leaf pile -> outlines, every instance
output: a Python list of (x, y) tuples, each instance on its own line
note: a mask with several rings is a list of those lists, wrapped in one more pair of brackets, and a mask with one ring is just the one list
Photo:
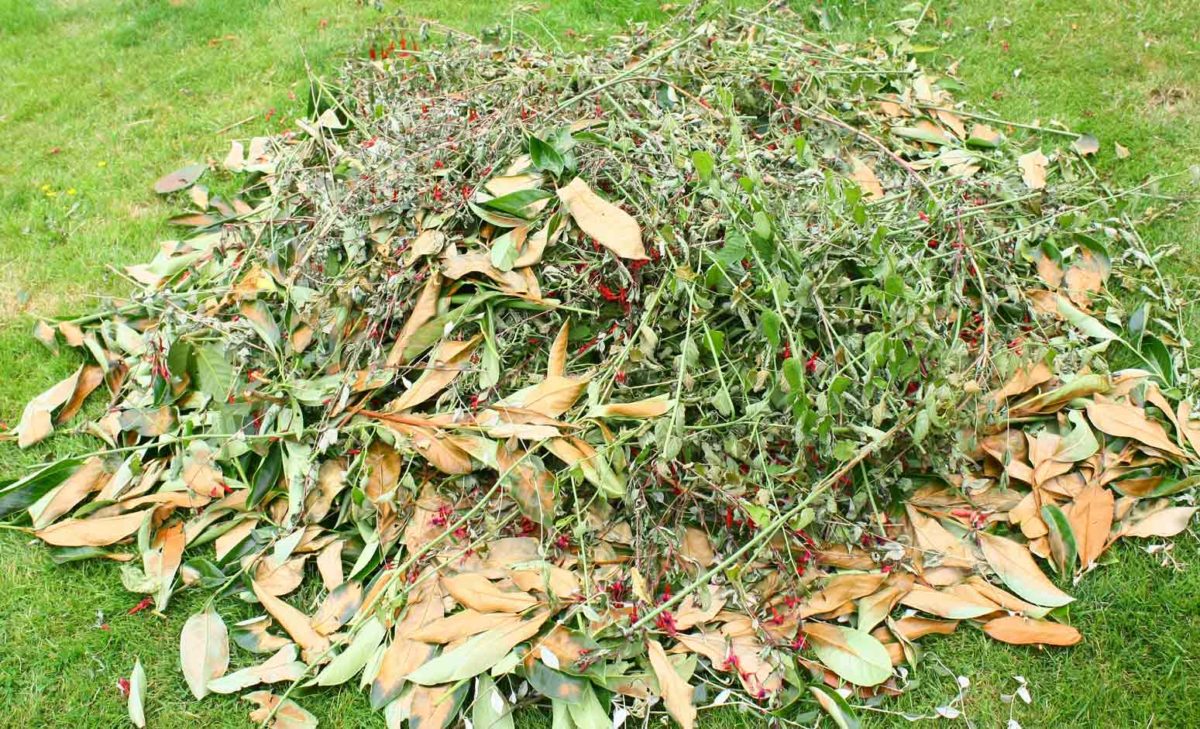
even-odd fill
[[(903, 691), (921, 637), (971, 625), (1006, 643), (1064, 646), (1079, 642), (1062, 586), (1093, 567), (1117, 538), (1173, 537), (1189, 525), (1200, 432), (1191, 412), (1178, 302), (1134, 228), (1144, 188), (1112, 192), (1099, 183), (1071, 132), (1029, 135), (955, 104), (956, 78), (920, 68), (904, 34), (858, 47), (825, 46), (786, 10), (709, 18), (691, 8), (669, 32), (633, 28), (598, 52), (573, 55), (489, 44), (423, 27), (401, 26), (394, 44), (348, 65), (339, 83), (314, 85), (312, 119), (285, 136), (234, 144), (220, 168), (191, 165), (157, 184), (196, 208), (173, 220), (190, 232), (127, 273), (139, 290), (129, 301), (76, 321), (39, 322), (35, 334), (50, 347), (79, 347), (89, 362), (30, 403), (12, 436), (24, 448), (63, 426), (103, 384), (109, 407), (81, 429), (104, 443), (96, 452), (48, 465), (1, 487), (0, 515), (23, 519), (59, 560), (117, 559), (125, 586), (165, 609), (177, 589), (208, 590), (214, 599), (182, 628), (182, 674), (195, 697), (251, 691), (252, 719), (275, 727), (314, 727), (316, 719), (291, 698), (307, 688), (358, 682), (391, 726), (444, 726), (466, 716), (478, 727), (510, 727), (515, 706), (548, 702), (557, 727), (601, 727), (660, 708), (690, 728), (700, 707), (735, 701), (783, 720), (803, 721), (822, 708), (844, 721), (850, 703)], [(215, 608), (218, 596), (254, 604), (262, 615), (228, 627)], [(199, 185), (205, 173), (237, 176), (243, 190), (227, 202)], [(1127, 313), (1109, 288), (1140, 290), (1147, 302)]]

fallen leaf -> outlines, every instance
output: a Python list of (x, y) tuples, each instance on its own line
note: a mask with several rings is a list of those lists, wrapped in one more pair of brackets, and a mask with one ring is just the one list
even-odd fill
[(306, 653), (313, 658), (325, 652), (330, 646), (329, 640), (314, 630), (309, 619), (306, 615), (282, 600), (271, 595), (264, 591), (252, 580), (251, 585), (253, 592), (267, 611)]
[(445, 590), (457, 601), (465, 607), (484, 613), (500, 612), (507, 613), (519, 613), (537, 604), (536, 599), (522, 591), (502, 589), (484, 576), (477, 573), (464, 573), (456, 575), (442, 577), (441, 582)]
[(53, 432), (53, 420), (50, 413), (68, 401), (76, 390), (85, 367), (81, 366), (69, 377), (59, 382), (33, 399), (26, 405), (20, 420), (13, 432), (17, 435), (19, 448), (25, 448), (42, 440)]
[(1070, 525), (1074, 538), (1081, 568), (1085, 569), (1101, 555), (1107, 543), (1114, 516), (1114, 497), (1111, 491), (1093, 482), (1083, 490), (1068, 507), (1063, 509)]
[(147, 687), (145, 671), (139, 659), (137, 659), (129, 680), (129, 693), (127, 703), (128, 714), (133, 724), (137, 727), (142, 728), (146, 727), (144, 704)]
[(1151, 537), (1173, 537), (1186, 529), (1198, 507), (1170, 507), (1152, 513), (1122, 528), (1120, 532), (1121, 536), (1146, 538)]
[(1007, 643), (1021, 645), (1037, 645), (1070, 646), (1080, 642), (1083, 638), (1077, 629), (1063, 624), (1017, 616), (1007, 616), (988, 621), (983, 626), (983, 631), (992, 638)]
[(667, 710), (683, 729), (690, 729), (694, 728), (697, 712), (692, 702), (693, 688), (688, 685), (671, 664), (660, 643), (655, 640), (647, 640), (647, 655), (659, 685), (660, 692)]
[(1086, 408), (1088, 418), (1097, 429), (1109, 435), (1124, 438), (1131, 438), (1157, 450), (1181, 457), (1186, 457), (1183, 451), (1174, 444), (1161, 424), (1146, 417), (1144, 410), (1125, 403), (1093, 401)]
[(892, 663), (886, 648), (870, 634), (843, 627), (820, 622), (810, 622), (805, 625), (804, 632), (821, 662), (845, 680), (855, 685), (866, 687), (878, 685), (892, 677)]
[(631, 215), (596, 195), (581, 178), (575, 178), (566, 186), (558, 189), (557, 194), (578, 226), (588, 235), (621, 258), (636, 260), (647, 259), (642, 240), (640, 227)]
[(1043, 189), (1046, 184), (1046, 167), (1049, 161), (1040, 149), (1025, 154), (1019, 157), (1017, 162), (1022, 174), (1023, 182), (1031, 189)]
[(200, 164), (192, 164), (165, 175), (157, 180), (154, 184), (154, 191), (159, 194), (167, 194), (185, 189), (195, 183), (207, 169), (206, 165)]
[(850, 161), (852, 170), (851, 177), (863, 192), (866, 198), (872, 200), (878, 200), (885, 196), (883, 187), (873, 169), (857, 157), (851, 157)]
[(198, 699), (203, 698), (208, 692), (207, 685), (210, 680), (222, 676), (228, 668), (229, 660), (228, 630), (220, 617), (214, 610), (210, 610), (192, 615), (184, 624), (180, 637), (180, 660), (185, 681), (194, 696)]
[(273, 710), (275, 712), (270, 722), (266, 724), (266, 729), (316, 729), (318, 725), (317, 718), (290, 699), (283, 699), (268, 691), (257, 691), (244, 695), (242, 698), (258, 705), (258, 708), (250, 712), (249, 717), (251, 721), (260, 724), (265, 723)]
[(1053, 607), (1058, 607), (1072, 602), (1074, 598), (1061, 591), (1042, 572), (1025, 546), (1006, 538), (979, 531), (978, 536), (981, 548), (988, 563), (1006, 585), (1018, 595), (1038, 605)]
[(131, 535), (138, 530), (147, 516), (149, 511), (137, 511), (121, 515), (101, 518), (68, 519), (33, 533), (49, 545), (69, 547), (90, 546), (100, 547), (113, 544)]

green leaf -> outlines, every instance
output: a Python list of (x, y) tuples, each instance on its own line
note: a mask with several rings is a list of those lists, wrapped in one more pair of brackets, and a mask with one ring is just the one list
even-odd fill
[(892, 675), (891, 661), (887, 650), (879, 641), (869, 634), (844, 627), (827, 624), (821, 635), (828, 632), (832, 639), (827, 640), (810, 631), (813, 648), (821, 662), (845, 680), (859, 686), (874, 686), (884, 682)]
[(519, 252), (516, 247), (511, 231), (499, 237), (493, 242), (490, 253), (491, 262), (493, 266), (501, 271), (510, 271), (519, 257)]
[(1054, 456), (1055, 461), (1073, 463), (1085, 460), (1095, 454), (1099, 449), (1099, 444), (1092, 429), (1085, 419), (1082, 412), (1078, 410), (1071, 410), (1067, 415), (1074, 427), (1068, 434), (1063, 437)]
[(890, 131), (897, 136), (922, 142), (940, 146), (949, 144), (950, 140), (945, 136), (927, 129), (916, 127), (895, 127)]
[(1077, 559), (1077, 544), (1068, 519), (1059, 507), (1053, 504), (1046, 504), (1041, 509), (1041, 515), (1049, 530), (1049, 542), (1052, 559), (1051, 563), (1059, 574), (1071, 574)]
[(350, 644), (327, 665), (316, 678), (316, 684), (322, 686), (338, 685), (350, 679), (364, 668), (372, 655), (381, 644), (387, 633), (387, 629), (377, 617), (372, 617), (369, 621), (360, 625), (356, 634)]
[(691, 157), (692, 162), (698, 177), (701, 182), (707, 182), (713, 175), (715, 164), (713, 157), (707, 152), (702, 150), (697, 150), (692, 152)]
[(764, 335), (774, 348), (778, 348), (781, 343), (780, 332), (782, 324), (782, 319), (775, 311), (768, 309), (763, 312), (760, 318), (760, 322)]
[(541, 619), (536, 618), (513, 625), (493, 629), (476, 635), (460, 646), (442, 654), (425, 663), (408, 675), (405, 679), (416, 684), (426, 686), (457, 682), (472, 678), (489, 669), (507, 655), (518, 643), (534, 634), (545, 618), (544, 613)]
[(1147, 334), (1143, 337), (1140, 348), (1141, 354), (1151, 363), (1165, 384), (1174, 385), (1176, 380), (1174, 366), (1170, 352), (1162, 341), (1152, 335)]
[(139, 658), (135, 664), (129, 680), (129, 693), (127, 706), (130, 719), (135, 726), (141, 728), (146, 726), (144, 707), (146, 691), (146, 675)]
[(820, 706), (824, 710), (839, 729), (858, 729), (860, 725), (850, 706), (840, 694), (825, 685), (813, 684), (808, 687), (810, 692)]
[(27, 508), (36, 502), (52, 489), (62, 483), (82, 462), (77, 459), (71, 459), (46, 466), (20, 479), (8, 482), (0, 487), (0, 519)]
[(226, 354), (225, 346), (216, 344), (209, 344), (195, 349), (194, 366), (199, 390), (220, 402), (224, 401), (232, 390), (236, 380), (235, 372)]
[(476, 687), (471, 721), (476, 729), (513, 729), (515, 725), (511, 710), (501, 691), (497, 687), (491, 677), (486, 674), (481, 674), (476, 680)]
[(565, 166), (565, 161), (562, 155), (552, 145), (533, 135), (529, 135), (529, 150), (531, 159), (535, 168), (548, 172), (557, 177), (563, 173)]
[(552, 193), (539, 189), (528, 189), (517, 191), (479, 203), (484, 207), (522, 218), (527, 217), (525, 208), (536, 202), (553, 197)]
[(546, 666), (539, 660), (535, 660), (526, 672), (526, 678), (530, 684), (537, 692), (556, 703), (574, 704), (582, 701), (586, 681), (566, 674)]
[(1085, 335), (1103, 341), (1109, 341), (1119, 339), (1117, 335), (1106, 327), (1098, 320), (1076, 308), (1067, 298), (1057, 294), (1056, 299), (1058, 313)]

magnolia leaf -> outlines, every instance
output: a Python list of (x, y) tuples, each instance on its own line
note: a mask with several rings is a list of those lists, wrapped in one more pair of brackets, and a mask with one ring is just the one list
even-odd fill
[(225, 694), (235, 693), (249, 687), (265, 683), (293, 682), (301, 679), (307, 671), (307, 665), (297, 659), (297, 648), (295, 644), (288, 642), (263, 663), (245, 668), (211, 680), (207, 684), (207, 690), (214, 693)]
[(192, 164), (179, 169), (165, 175), (157, 180), (154, 185), (154, 191), (159, 194), (167, 194), (185, 189), (194, 184), (203, 174), (208, 167), (203, 164)]
[(25, 448), (38, 442), (50, 435), (53, 430), (53, 421), (51, 413), (69, 400), (75, 391), (85, 368), (82, 366), (69, 377), (59, 382), (36, 397), (26, 405), (20, 420), (13, 432), (17, 435), (19, 448)]
[(137, 659), (129, 680), (129, 693), (127, 703), (128, 713), (131, 721), (136, 727), (144, 728), (146, 724), (144, 706), (147, 688), (145, 671), (139, 659)]
[(1058, 607), (1072, 602), (1074, 598), (1061, 591), (1045, 576), (1037, 565), (1026, 546), (1005, 538), (980, 531), (978, 535), (983, 553), (988, 563), (1006, 585), (1022, 598), (1041, 606)]
[(471, 719), (473, 726), (477, 729), (514, 729), (515, 725), (511, 709), (500, 690), (490, 676), (483, 674), (476, 679), (475, 694)]
[(1017, 163), (1022, 174), (1022, 178), (1027, 187), (1034, 190), (1046, 188), (1046, 167), (1049, 161), (1040, 149), (1025, 154), (1018, 158)]
[(74, 518), (62, 521), (33, 533), (49, 545), (61, 546), (105, 546), (113, 544), (137, 532), (149, 514), (148, 510), (131, 512), (117, 516), (78, 519)]
[(317, 718), (290, 699), (283, 699), (268, 691), (257, 691), (244, 695), (242, 698), (258, 705), (258, 708), (250, 712), (249, 717), (252, 722), (262, 724), (275, 713), (270, 723), (266, 725), (266, 729), (317, 729), (318, 723)]
[(1186, 529), (1198, 507), (1170, 507), (1152, 513), (1122, 528), (1120, 536), (1145, 538), (1152, 537), (1173, 537)]
[(212, 609), (191, 616), (185, 623), (180, 635), (180, 659), (185, 680), (195, 698), (203, 698), (208, 692), (207, 685), (210, 680), (222, 676), (228, 668), (229, 660), (229, 645), (227, 628), (218, 614)]
[(643, 245), (640, 227), (634, 218), (613, 204), (601, 198), (580, 178), (575, 178), (567, 185), (558, 189), (557, 194), (580, 229), (619, 257), (634, 260), (648, 259)]
[(642, 419), (658, 417), (665, 414), (674, 408), (676, 402), (665, 395), (661, 395), (653, 398), (624, 403), (611, 403), (594, 407), (588, 414), (589, 417), (601, 417)]
[(869, 687), (882, 683), (892, 676), (892, 663), (886, 648), (875, 638), (868, 633), (819, 622), (810, 622), (805, 625), (805, 634), (810, 640), (814, 650), (821, 661), (843, 679), (858, 686)]
[(536, 635), (541, 626), (549, 616), (549, 612), (543, 612), (531, 619), (508, 626), (487, 631), (471, 638), (461, 645), (434, 658), (407, 675), (406, 679), (415, 684), (426, 686), (451, 683), (469, 679), (489, 669), (502, 659), (518, 644)]
[(1080, 642), (1083, 638), (1077, 629), (1063, 624), (1017, 616), (1007, 616), (988, 621), (983, 626), (984, 632), (994, 639), (1007, 643), (1021, 645), (1037, 645), (1070, 646)]
[(1109, 435), (1122, 438), (1131, 438), (1160, 451), (1181, 457), (1186, 457), (1183, 451), (1177, 447), (1161, 424), (1148, 418), (1143, 409), (1124, 403), (1095, 401), (1088, 404), (1086, 411), (1089, 419), (1097, 429)]
[(1093, 482), (1077, 495), (1072, 503), (1064, 511), (1070, 525), (1081, 568), (1085, 569), (1100, 556), (1107, 546), (1110, 531), (1114, 517), (1114, 497), (1111, 491)]
[(650, 639), (647, 643), (647, 655), (659, 685), (659, 690), (668, 711), (683, 729), (692, 729), (695, 724), (697, 712), (692, 702), (693, 689), (679, 674), (666, 655), (660, 643)]
[(363, 623), (358, 624), (353, 638), (349, 645), (331, 661), (318, 675), (315, 681), (316, 685), (325, 686), (338, 685), (350, 679), (364, 668), (372, 655), (381, 644), (388, 630), (376, 616)]
[(844, 698), (832, 688), (819, 684), (813, 684), (808, 687), (810, 692), (819, 705), (830, 717), (838, 729), (858, 729), (860, 725), (851, 708)]

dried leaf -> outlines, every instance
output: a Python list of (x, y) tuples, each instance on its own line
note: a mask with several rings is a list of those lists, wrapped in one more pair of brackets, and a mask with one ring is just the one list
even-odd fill
[(519, 613), (537, 604), (537, 600), (525, 592), (502, 589), (479, 573), (463, 573), (457, 575), (442, 577), (441, 582), (445, 590), (457, 601), (465, 607), (485, 613), (497, 612), (508, 613)]
[(49, 545), (73, 547), (86, 546), (100, 547), (113, 544), (131, 535), (138, 530), (148, 515), (149, 511), (135, 511), (123, 515), (99, 518), (68, 519), (33, 533)]
[(1080, 566), (1085, 569), (1103, 553), (1107, 543), (1114, 516), (1114, 498), (1112, 492), (1094, 483), (1085, 488), (1068, 507), (1063, 510), (1070, 524), (1079, 558)]
[(1170, 507), (1152, 513), (1122, 528), (1120, 532), (1121, 536), (1146, 538), (1151, 537), (1173, 537), (1186, 529), (1198, 507)]
[(1072, 602), (1073, 598), (1060, 590), (1047, 579), (1035, 562), (1026, 547), (1011, 540), (981, 531), (978, 535), (983, 553), (988, 563), (1006, 585), (1018, 595), (1038, 605), (1053, 607), (1058, 607)]
[(1025, 154), (1018, 158), (1017, 162), (1022, 174), (1025, 185), (1031, 189), (1043, 189), (1046, 185), (1046, 167), (1049, 161), (1039, 149)]
[(819, 622), (812, 622), (805, 625), (805, 632), (820, 660), (840, 677), (854, 685), (867, 687), (879, 685), (890, 678), (892, 674), (891, 659), (885, 647), (875, 638), (867, 633)]
[(557, 194), (578, 226), (589, 236), (621, 258), (636, 260), (647, 259), (641, 236), (641, 228), (631, 215), (596, 195), (582, 179), (576, 177), (566, 186), (558, 189)]
[(984, 632), (994, 639), (1007, 643), (1021, 645), (1037, 645), (1070, 646), (1079, 643), (1083, 637), (1075, 628), (1063, 624), (1017, 616), (1007, 616), (988, 621), (983, 626)]
[(1148, 418), (1143, 410), (1126, 403), (1092, 401), (1086, 408), (1088, 418), (1097, 429), (1109, 435), (1124, 438), (1131, 438), (1157, 450), (1181, 457), (1186, 457), (1183, 451), (1174, 444), (1162, 425)]
[(863, 192), (866, 198), (870, 200), (877, 200), (883, 198), (885, 194), (884, 189), (873, 169), (857, 157), (851, 157), (850, 161), (852, 170), (851, 177)]
[(678, 673), (667, 657), (660, 643), (654, 640), (647, 640), (647, 655), (659, 685), (660, 692), (667, 710), (683, 729), (692, 729), (695, 725), (697, 711), (692, 702), (693, 690)]
[(294, 607), (262, 590), (255, 582), (251, 581), (253, 592), (267, 611), (306, 653), (314, 658), (323, 653), (331, 646), (329, 640), (314, 630), (308, 617)]
[(204, 612), (192, 615), (185, 623), (180, 636), (180, 660), (185, 680), (195, 698), (203, 698), (208, 692), (207, 684), (211, 680), (225, 674), (229, 663), (229, 645), (227, 628), (218, 614), (210, 609)]

